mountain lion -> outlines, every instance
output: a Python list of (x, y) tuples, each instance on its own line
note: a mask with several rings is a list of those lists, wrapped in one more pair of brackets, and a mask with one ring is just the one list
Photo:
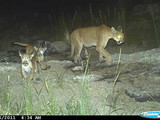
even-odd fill
[[(96, 49), (99, 53), (99, 61), (102, 61), (105, 57), (105, 61), (106, 61), (108, 65), (110, 65), (112, 61), (111, 55), (104, 49), (106, 46), (109, 40), (109, 39), (113, 38), (119, 45), (124, 42), (124, 34), (122, 32), (122, 28), (119, 26), (117, 30), (113, 27), (111, 27), (111, 28), (105, 25), (102, 25), (98, 26), (93, 26), (80, 28), (76, 29), (72, 32), (70, 36), (71, 42), (71, 53), (69, 57), (71, 58), (74, 54), (74, 61), (76, 63), (81, 61), (81, 56), (80, 58), (81, 51), (84, 45), (86, 47), (96, 46)], [(75, 56), (74, 53), (75, 51)]]

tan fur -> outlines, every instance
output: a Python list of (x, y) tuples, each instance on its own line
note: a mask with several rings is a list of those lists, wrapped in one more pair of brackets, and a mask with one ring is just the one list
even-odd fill
[(34, 46), (30, 44), (26, 43), (17, 42), (13, 42), (13, 44), (26, 47), (26, 53), (30, 54), (31, 53), (35, 51)]
[(25, 53), (21, 53), (19, 50), (19, 55), (21, 58), (21, 67), (22, 77), (25, 79), (32, 80), (35, 72), (37, 72), (37, 62), (35, 58), (34, 57), (35, 53), (34, 52), (30, 54)]
[[(107, 61), (107, 64), (110, 65), (112, 60), (111, 55), (104, 49), (106, 46), (109, 40), (109, 39), (113, 38), (117, 43), (118, 44), (120, 44), (124, 42), (124, 33), (123, 35), (121, 27), (119, 27), (119, 30), (115, 30), (115, 28), (113, 27), (111, 28), (105, 25), (102, 25), (98, 26), (93, 26), (81, 28), (76, 29), (72, 32), (70, 36), (71, 42), (71, 52), (70, 56), (71, 58), (74, 54), (74, 61), (76, 63), (81, 61), (81, 56), (80, 58), (81, 51), (84, 45), (86, 47), (96, 46), (96, 49), (99, 53), (99, 61), (102, 61), (105, 57), (105, 61)], [(75, 56), (74, 53), (74, 51), (75, 52)]]

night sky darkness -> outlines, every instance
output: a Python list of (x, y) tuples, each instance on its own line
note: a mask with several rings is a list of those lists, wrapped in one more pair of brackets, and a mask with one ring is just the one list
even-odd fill
[[(0, 3), (0, 12), (1, 16), (11, 15), (15, 13), (15, 12), (17, 13), (21, 11), (26, 12), (50, 12), (54, 9), (56, 9), (56, 12), (59, 12), (59, 8), (62, 7), (62, 8), (72, 10), (76, 8), (77, 7), (85, 8), (89, 3), (98, 4), (109, 3), (112, 1), (110, 0), (1, 0)], [(135, 1), (137, 0), (133, 0), (129, 3), (138, 4)]]
[[(18, 33), (22, 35), (24, 34), (19, 32), (18, 30), (16, 34), (12, 33), (19, 29), (20, 23), (25, 21), (26, 23), (30, 21), (35, 15), (41, 16), (35, 20), (32, 24), (32, 28), (34, 29), (36, 25), (40, 27), (36, 29), (44, 29), (43, 26), (48, 26), (47, 25), (42, 23), (48, 23), (48, 16), (51, 16), (49, 15), (56, 17), (51, 19), (52, 23), (52, 25), (56, 26), (56, 22), (59, 20), (55, 21), (54, 22), (55, 18), (60, 18), (63, 14), (67, 19), (67, 16), (71, 16), (73, 20), (73, 18), (75, 13), (75, 10), (80, 11), (81, 11), (79, 15), (79, 16), (83, 15), (82, 20), (78, 20), (82, 23), (75, 25), (71, 28), (69, 30), (70, 34), (76, 27), (81, 27), (93, 25), (99, 25), (97, 24), (92, 23), (88, 20), (90, 16), (90, 9), (89, 7), (91, 4), (93, 12), (94, 15), (98, 14), (99, 10), (104, 13), (101, 15), (105, 15), (106, 8), (110, 8), (110, 14), (114, 13), (114, 8), (118, 8), (116, 12), (118, 12), (120, 8), (124, 7), (126, 19), (126, 26), (128, 27), (129, 20), (128, 16), (133, 12), (133, 8), (138, 5), (143, 4), (154, 4), (152, 3), (160, 4), (160, 0), (0, 0), (0, 18), (6, 21), (7, 22), (3, 24), (0, 24), (2, 32), (0, 33), (0, 37), (3, 37), (0, 42), (5, 41), (7, 41), (4, 34), (2, 33), (5, 31), (11, 31), (8, 33), (13, 35), (11, 36), (18, 36)], [(64, 34), (64, 31), (60, 31), (63, 29), (58, 28), (58, 24), (56, 30), (50, 27), (48, 31), (46, 30), (49, 35), (48, 34), (49, 37), (52, 31), (56, 40), (63, 39), (59, 37), (58, 38), (57, 33), (61, 33)], [(108, 26), (117, 26), (119, 22), (115, 23), (107, 23)], [(11, 42), (17, 40), (20, 40), (15, 37), (10, 41), (7, 42)], [(130, 33), (126, 33), (126, 36), (131, 35)], [(134, 38), (132, 37), (137, 35), (136, 34), (134, 36), (134, 34), (129, 38)], [(75, 19), (74, 23), (74, 25), (77, 21)], [(17, 27), (12, 25), (17, 24)], [(137, 43), (141, 45), (142, 42)], [(65, 18), (64, 21), (68, 21)], [(42, 19), (46, 19), (46, 21), (44, 20)], [(129, 30), (125, 30), (125, 32), (127, 31)], [(154, 29), (150, 31), (152, 31), (155, 29), (153, 28)], [(68, 23), (65, 24), (68, 25)], [(53, 31), (50, 30), (53, 29)], [(105, 18), (108, 19), (110, 18)], [(13, 29), (15, 28), (16, 30)], [(58, 35), (61, 36), (63, 35)], [(137, 41), (139, 40), (138, 38)]]
[[(100, 8), (110, 6), (119, 7), (119, 6), (123, 0), (1, 0), (0, 3), (0, 16), (12, 16), (15, 14), (24, 14), (36, 12), (39, 13), (49, 13), (53, 11), (57, 13), (61, 11), (62, 10), (67, 11), (67, 15), (68, 14), (72, 13), (76, 8), (79, 8), (85, 12), (86, 9), (88, 9), (90, 4), (96, 8), (98, 9), (98, 7)], [(156, 3), (160, 2), (159, 0), (124, 0), (125, 2), (126, 12), (130, 11), (135, 5), (146, 3)]]

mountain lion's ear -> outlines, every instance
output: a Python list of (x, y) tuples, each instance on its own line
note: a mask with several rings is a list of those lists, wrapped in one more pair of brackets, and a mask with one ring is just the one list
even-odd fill
[(118, 26), (118, 29), (121, 33), (122, 31), (122, 27), (120, 26)]
[(114, 27), (111, 27), (111, 32), (114, 34), (116, 34), (116, 31)]

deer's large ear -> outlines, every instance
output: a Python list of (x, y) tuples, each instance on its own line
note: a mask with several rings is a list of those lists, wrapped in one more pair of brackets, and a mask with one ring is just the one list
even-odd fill
[(111, 27), (111, 32), (114, 34), (116, 34), (116, 31), (114, 27)]
[(122, 31), (122, 27), (120, 26), (118, 26), (118, 29), (121, 33)]
[(47, 49), (46, 45), (43, 49), (45, 52)]
[(19, 52), (19, 56), (22, 57), (22, 53), (23, 54), (21, 50), (17, 51)]
[(31, 59), (35, 56), (35, 52), (33, 51), (34, 52), (30, 53), (30, 57)]
[(47, 47), (47, 41), (44, 41), (43, 46), (44, 47), (48, 48)]
[(47, 45), (47, 41), (44, 41), (44, 45)]
[(38, 48), (35, 46), (34, 47), (34, 48), (37, 52)]

